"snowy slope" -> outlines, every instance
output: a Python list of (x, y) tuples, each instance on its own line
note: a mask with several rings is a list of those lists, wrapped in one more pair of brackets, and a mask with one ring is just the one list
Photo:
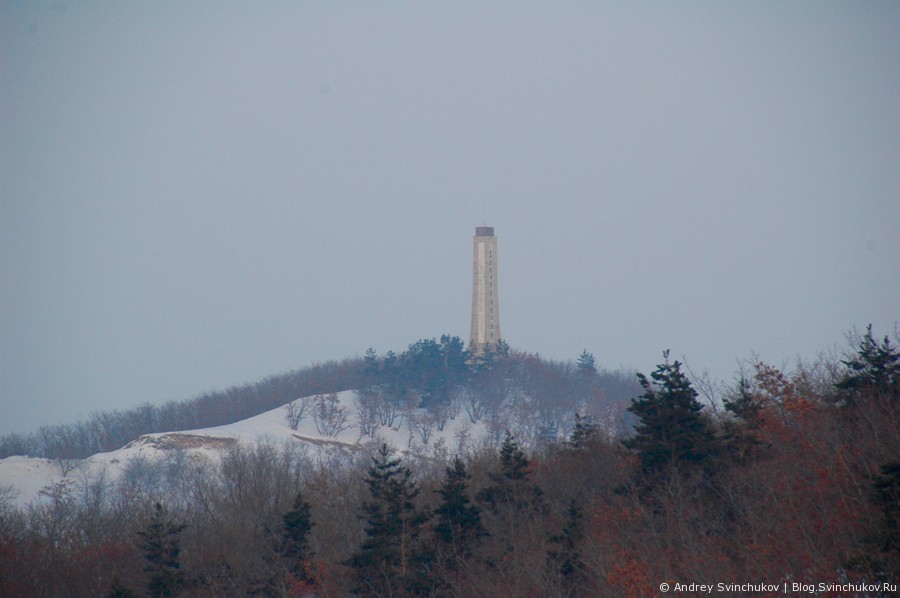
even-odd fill
[[(129, 462), (137, 458), (154, 459), (164, 458), (174, 450), (217, 458), (223, 450), (236, 443), (251, 445), (261, 440), (304, 443), (316, 450), (354, 450), (374, 441), (385, 442), (401, 450), (426, 450), (442, 444), (452, 452), (462, 452), (465, 443), (485, 433), (483, 423), (472, 425), (464, 413), (448, 421), (443, 431), (434, 429), (426, 444), (406, 417), (397, 421), (393, 427), (380, 426), (370, 435), (362, 434), (356, 407), (356, 391), (347, 391), (337, 394), (337, 406), (347, 412), (346, 429), (332, 435), (321, 433), (310, 408), (295, 429), (291, 429), (286, 418), (287, 409), (283, 406), (239, 422), (218, 427), (143, 435), (119, 450), (94, 455), (76, 464), (45, 459), (16, 456), (0, 460), (0, 487), (11, 486), (16, 494), (16, 502), (22, 506), (40, 497), (41, 490), (68, 478), (74, 482), (103, 471), (113, 479), (122, 474)], [(425, 417), (424, 411), (418, 410), (412, 414)]]

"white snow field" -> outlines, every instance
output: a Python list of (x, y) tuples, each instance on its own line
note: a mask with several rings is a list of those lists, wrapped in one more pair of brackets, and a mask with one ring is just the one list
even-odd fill
[[(75, 483), (104, 471), (112, 480), (120, 476), (130, 462), (136, 458), (159, 459), (167, 457), (174, 451), (182, 451), (190, 455), (203, 454), (214, 459), (235, 442), (247, 446), (262, 441), (303, 443), (313, 451), (353, 451), (375, 442), (385, 442), (402, 451), (426, 451), (464, 452), (465, 448), (486, 435), (486, 426), (482, 420), (473, 425), (464, 411), (447, 420), (444, 430), (439, 430), (424, 409), (408, 410), (402, 417), (398, 416), (392, 426), (374, 424), (365, 435), (358, 412), (356, 391), (343, 391), (329, 404), (327, 395), (318, 395), (294, 401), (295, 406), (306, 402), (307, 410), (295, 429), (289, 426), (287, 406), (283, 406), (242, 421), (217, 427), (143, 435), (120, 449), (76, 461), (67, 461), (15, 456), (0, 460), (0, 491), (11, 488), (17, 504), (23, 506), (42, 498), (41, 492), (66, 479)], [(328, 422), (322, 413), (329, 407), (332, 416)], [(315, 417), (317, 397), (323, 405)], [(346, 421), (341, 425), (341, 413), (346, 414)]]

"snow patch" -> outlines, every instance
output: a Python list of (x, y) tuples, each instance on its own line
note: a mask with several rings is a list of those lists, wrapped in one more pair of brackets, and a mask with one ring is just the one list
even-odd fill
[[(260, 441), (291, 442), (303, 443), (313, 450), (347, 453), (367, 448), (374, 442), (384, 442), (404, 452), (414, 451), (421, 454), (427, 451), (449, 453), (464, 452), (469, 443), (486, 435), (485, 423), (472, 424), (464, 413), (448, 420), (443, 430), (433, 429), (425, 441), (409, 417), (399, 418), (394, 426), (380, 425), (370, 434), (362, 434), (357, 407), (356, 391), (337, 392), (337, 405), (348, 413), (346, 426), (330, 435), (322, 433), (312, 413), (306, 413), (293, 430), (288, 424), (286, 405), (244, 420), (217, 427), (143, 435), (120, 449), (106, 453), (99, 453), (77, 462), (15, 456), (0, 460), (0, 487), (11, 486), (16, 495), (16, 502), (23, 506), (40, 498), (40, 491), (66, 479), (78, 479), (104, 472), (114, 479), (121, 475), (132, 461), (141, 458), (155, 460), (163, 458), (177, 450), (192, 455), (203, 455), (216, 459), (228, 448), (237, 444), (252, 445)], [(427, 419), (426, 411), (420, 409), (408, 414)]]

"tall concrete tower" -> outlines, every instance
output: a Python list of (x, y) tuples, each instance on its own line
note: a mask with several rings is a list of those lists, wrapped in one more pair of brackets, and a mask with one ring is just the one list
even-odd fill
[(480, 347), (488, 343), (497, 343), (501, 338), (500, 330), (497, 252), (497, 239), (494, 235), (493, 227), (477, 227), (473, 242), (474, 249), (473, 266), (473, 283), (471, 329), (470, 344)]

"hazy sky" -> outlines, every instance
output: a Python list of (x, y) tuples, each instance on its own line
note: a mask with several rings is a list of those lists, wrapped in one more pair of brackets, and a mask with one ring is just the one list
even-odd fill
[(447, 333), (469, 337), (473, 228), (492, 225), (498, 235), (502, 332), (513, 347), (560, 359), (574, 358), (587, 347), (602, 366), (651, 370), (667, 347), (694, 368), (727, 379), (753, 351), (772, 363), (842, 345), (846, 331), (872, 323), (881, 335), (895, 331), (900, 311), (900, 2), (885, 2), (482, 2), (0, 2), (0, 432), (34, 430), (39, 424), (73, 421), (95, 411), (184, 398), (325, 360), (363, 354), (367, 347), (402, 352), (410, 342)]

